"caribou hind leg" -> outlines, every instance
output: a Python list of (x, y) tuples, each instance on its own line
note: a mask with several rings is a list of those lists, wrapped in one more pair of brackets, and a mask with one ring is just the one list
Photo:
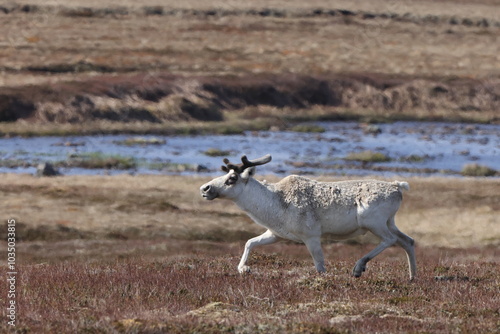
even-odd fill
[(416, 260), (414, 244), (414, 240), (410, 237), (399, 230), (395, 224), (394, 216), (388, 220), (388, 226), (391, 231), (396, 235), (398, 239), (397, 244), (402, 247), (405, 251), (407, 256), (409, 268), (410, 276), (410, 280), (413, 280), (416, 276)]
[[(387, 224), (379, 220), (375, 221), (367, 222), (361, 225), (363, 226), (381, 239), (381, 241), (374, 249), (357, 261), (353, 270), (353, 276), (360, 277), (366, 269), (366, 264), (384, 250), (389, 247), (397, 243), (398, 239), (397, 235), (390, 230)], [(369, 219), (368, 217), (363, 220)]]
[(414, 247), (414, 240), (410, 237), (400, 231), (395, 224), (394, 215), (387, 220), (386, 224), (373, 224), (369, 229), (372, 233), (381, 238), (381, 242), (377, 247), (357, 261), (353, 271), (353, 276), (358, 277), (365, 271), (367, 262), (368, 262), (387, 248), (395, 244), (399, 245), (405, 250), (408, 259), (410, 276), (410, 280), (414, 279), (416, 275), (416, 263)]

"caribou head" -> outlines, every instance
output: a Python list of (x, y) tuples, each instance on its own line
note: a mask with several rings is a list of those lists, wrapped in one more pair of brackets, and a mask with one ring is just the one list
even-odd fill
[(220, 167), (226, 174), (220, 177), (216, 178), (200, 187), (200, 192), (203, 197), (208, 200), (212, 200), (219, 197), (233, 199), (237, 197), (244, 189), (250, 177), (254, 176), (256, 166), (265, 164), (271, 161), (272, 158), (269, 154), (254, 160), (249, 160), (244, 154), (241, 158), (242, 163), (238, 164), (232, 164), (227, 158), (222, 161), (226, 164)]

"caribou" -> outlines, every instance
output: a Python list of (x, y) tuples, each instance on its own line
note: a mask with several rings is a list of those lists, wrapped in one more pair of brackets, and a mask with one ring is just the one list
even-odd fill
[(413, 239), (399, 230), (395, 224), (395, 216), (401, 204), (403, 190), (409, 190), (409, 183), (400, 181), (389, 182), (373, 180), (359, 180), (332, 182), (321, 182), (295, 175), (288, 176), (276, 183), (261, 182), (254, 178), (256, 167), (270, 162), (272, 158), (269, 154), (251, 161), (244, 154), (240, 164), (233, 164), (226, 157), (222, 169), (226, 174), (216, 178), (200, 187), (201, 196), (207, 200), (222, 198), (231, 200), (251, 217), (253, 221), (267, 229), (264, 233), (247, 241), (238, 268), (239, 273), (249, 272), (250, 268), (246, 264), (250, 251), (256, 246), (272, 244), (280, 240), (286, 239), (305, 244), (313, 259), (316, 270), (320, 273), (325, 272), (325, 263), (321, 243), (321, 235), (326, 234), (337, 240), (341, 240), (364, 234), (369, 231), (380, 238), (380, 242), (374, 249), (357, 261), (352, 272), (353, 276), (360, 277), (365, 270), (368, 262), (387, 248), (398, 244), (406, 253), (408, 261), (410, 280), (414, 279), (416, 274), (416, 261)]

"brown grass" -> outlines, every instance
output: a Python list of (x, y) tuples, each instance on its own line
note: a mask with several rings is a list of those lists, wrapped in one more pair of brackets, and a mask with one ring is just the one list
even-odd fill
[[(21, 121), (0, 123), (0, 134), (148, 133), (171, 134), (215, 132), (226, 133), (288, 125), (289, 120), (326, 119), (402, 119), (498, 121), (498, 5), (498, 0), (420, 1), (297, 1), (231, 1), (89, 0), (22, 0), (0, 6), (0, 72), (0, 118)], [(245, 240), (263, 231), (236, 207), (224, 201), (205, 202), (199, 197), (198, 188), (207, 177), (151, 176), (66, 176), (47, 179), (23, 175), (4, 174), (0, 179), (0, 244), (5, 250), (6, 220), (17, 219), (17, 327), (8, 329), (4, 295), (0, 296), (1, 313), (0, 332), (39, 333), (188, 333), (307, 333), (496, 332), (499, 328), (499, 224), (500, 182), (495, 179), (412, 178), (396, 221), (400, 228), (416, 239), (419, 276), (415, 282), (407, 282), (406, 258), (400, 248), (390, 248), (370, 263), (367, 272), (358, 280), (349, 274), (356, 260), (374, 247), (371, 236), (340, 244), (326, 238), (324, 245), (328, 274), (317, 275), (304, 245), (281, 243), (256, 250), (250, 258), (253, 273), (241, 276), (235, 271)], [(44, 100), (38, 119), (30, 119), (31, 111)], [(218, 122), (214, 124), (199, 122), (208, 115)], [(7, 291), (7, 280), (1, 279), (0, 291)], [(3, 274), (6, 268), (6, 257), (0, 259)]]
[[(145, 121), (143, 132), (159, 128), (157, 122), (166, 127), (168, 123), (210, 119), (220, 121), (244, 116), (245, 108), (264, 107), (266, 116), (273, 107), (279, 116), (289, 119), (306, 113), (302, 110), (321, 105), (311, 116), (333, 119), (357, 119), (361, 118), (390, 119), (460, 120), (487, 122), (497, 121), (499, 76), (496, 44), (500, 23), (495, 15), (499, 5), (497, 1), (461, 1), (450, 6), (450, 1), (414, 1), (395, 4), (391, 1), (315, 1), (233, 1), (226, 3), (191, 0), (184, 2), (147, 0), (139, 5), (130, 1), (82, 2), (78, 0), (67, 2), (35, 0), (25, 7), (23, 2), (0, 7), (4, 35), (0, 62), (3, 75), (0, 81), (0, 119), (7, 122), (20, 118), (41, 123), (87, 123), (94, 126), (93, 131), (127, 131), (131, 126), (122, 122)], [(2, 133), (21, 134), (18, 124), (2, 124)], [(120, 124), (106, 127), (100, 125), (102, 120)], [(175, 79), (176, 75), (183, 79), (173, 84), (164, 78)], [(277, 124), (276, 119), (267, 119), (267, 123)], [(236, 108), (238, 116), (229, 116)], [(290, 73), (297, 77), (290, 83)], [(34, 127), (33, 132), (44, 130)]]
[[(208, 179), (201, 177), (162, 176), (70, 176), (50, 178), (38, 178), (27, 175), (4, 174), (0, 181), (0, 210), (7, 216), (17, 217), (26, 227), (19, 231), (21, 240), (24, 233), (36, 228), (61, 229), (62, 225), (69, 230), (75, 229), (82, 233), (102, 238), (111, 233), (127, 238), (140, 238), (169, 237), (184, 239), (226, 240), (229, 236), (232, 241), (245, 239), (249, 234), (254, 234), (261, 230), (235, 206), (225, 201), (203, 202), (198, 189)], [(420, 245), (454, 247), (468, 247), (497, 244), (500, 236), (494, 227), (498, 222), (500, 183), (493, 179), (412, 178), (408, 180), (412, 188), (406, 195), (398, 216), (398, 225), (411, 235), (415, 235)], [(268, 177), (268, 181), (276, 180), (276, 177)]]
[[(401, 248), (391, 248), (370, 263), (368, 270), (361, 279), (351, 279), (350, 272), (356, 260), (373, 247), (373, 238), (359, 239), (355, 242), (334, 243), (326, 237), (324, 247), (328, 270), (327, 275), (317, 275), (305, 247), (294, 243), (281, 243), (256, 250), (249, 260), (254, 272), (242, 277), (235, 270), (245, 240), (263, 231), (235, 206), (224, 200), (202, 201), (197, 189), (208, 178), (169, 176), (69, 176), (50, 178), (5, 174), (0, 180), (0, 209), (5, 219), (12, 217), (17, 220), (17, 301), (19, 305), (17, 330), (41, 333), (58, 332), (174, 332), (291, 332), (295, 333), (350, 332), (417, 332), (494, 331), (498, 323), (498, 248), (500, 237), (497, 231), (499, 206), (500, 183), (494, 179), (409, 179), (412, 189), (405, 198), (397, 217), (398, 227), (416, 239), (419, 277), (416, 282), (408, 283), (406, 259)], [(2, 224), (2, 239), (5, 239), (6, 224)], [(0, 328), (6, 329), (6, 322), (1, 322)]]
[(140, 251), (134, 256), (121, 259), (92, 262), (67, 261), (51, 264), (24, 264), (18, 266), (18, 284), (22, 289), (17, 298), (20, 306), (17, 330), (37, 333), (66, 332), (182, 333), (189, 332), (220, 333), (269, 333), (379, 332), (393, 333), (408, 332), (492, 332), (498, 325), (498, 254), (497, 249), (467, 250), (467, 258), (462, 250), (450, 250), (434, 248), (419, 248), (420, 278), (412, 284), (406, 280), (404, 260), (399, 249), (391, 249), (379, 260), (374, 260), (363, 278), (354, 280), (349, 274), (352, 263), (369, 249), (363, 246), (329, 245), (325, 248), (328, 254), (335, 254), (335, 260), (329, 261), (328, 274), (320, 275), (313, 272), (310, 261), (303, 248), (295, 245), (281, 245), (255, 252), (250, 261), (257, 268), (252, 274), (241, 276), (234, 271), (239, 252), (235, 244), (193, 243), (179, 243), (166, 241), (162, 243), (164, 251), (155, 261)]
[[(492, 2), (485, 4), (470, 3), (454, 4), (451, 9), (449, 2), (413, 1), (395, 5), (389, 1), (377, 1), (373, 3), (341, 1), (334, 4), (328, 1), (256, 2), (234, 1), (230, 3), (192, 1), (179, 3), (174, 1), (156, 3), (164, 8), (163, 15), (150, 15), (145, 17), (133, 2), (97, 2), (93, 4), (76, 0), (52, 10), (42, 10), (51, 2), (29, 1), (42, 9), (31, 12), (16, 11), (4, 16), (3, 24), (7, 25), (6, 36), (10, 47), (1, 58), (3, 66), (8, 69), (76, 64), (81, 61), (114, 70), (153, 70), (164, 69), (177, 73), (212, 73), (279, 72), (308, 73), (343, 72), (373, 72), (435, 76), (486, 77), (497, 76), (495, 39), (499, 31), (495, 21), (498, 3)], [(108, 8), (112, 14), (102, 17), (98, 15), (61, 15), (65, 10), (79, 7), (98, 10)], [(448, 23), (451, 16), (456, 16), (460, 24), (464, 18), (484, 18), (493, 22), (488, 28)], [(296, 17), (295, 13), (313, 12), (319, 8), (326, 11), (346, 9), (358, 14), (353, 16), (335, 15), (315, 15)], [(283, 17), (248, 15), (252, 9), (257, 13), (263, 8), (274, 8), (288, 14)], [(233, 15), (192, 15), (190, 11), (198, 9), (203, 13), (232, 10)], [(378, 15), (399, 15), (397, 20), (378, 17), (364, 20), (362, 14), (367, 12)], [(6, 82), (21, 83), (20, 78), (28, 74), (14, 72), (6, 78)], [(428, 15), (435, 15), (439, 20), (436, 24), (422, 20)], [(48, 80), (40, 75), (29, 75), (27, 80)], [(411, 18), (420, 18), (422, 24), (416, 24), (409, 19), (404, 19), (405, 13)], [(188, 11), (170, 14), (171, 10), (180, 8)], [(119, 7), (126, 9), (126, 15), (120, 15)], [(24, 17), (30, 18), (31, 25), (24, 24)], [(62, 77), (75, 76), (63, 73)], [(119, 14), (113, 15), (113, 8)], [(149, 4), (141, 2), (142, 7)]]

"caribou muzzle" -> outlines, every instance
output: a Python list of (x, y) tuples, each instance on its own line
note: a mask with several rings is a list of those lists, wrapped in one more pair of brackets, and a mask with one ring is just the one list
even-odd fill
[(213, 187), (209, 184), (205, 184), (200, 187), (200, 193), (202, 197), (208, 200), (212, 200), (218, 197), (218, 193), (215, 192)]

